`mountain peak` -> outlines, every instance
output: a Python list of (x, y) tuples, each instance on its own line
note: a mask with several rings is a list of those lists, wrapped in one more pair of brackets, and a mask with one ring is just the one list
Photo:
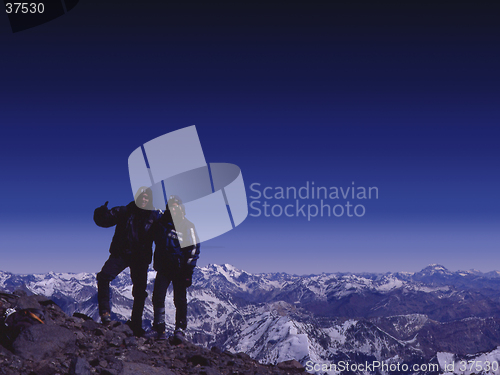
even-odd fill
[(429, 265), (420, 271), (421, 275), (422, 273), (425, 274), (429, 275), (436, 274), (451, 274), (451, 273), (447, 268), (442, 265), (438, 264), (431, 264)]

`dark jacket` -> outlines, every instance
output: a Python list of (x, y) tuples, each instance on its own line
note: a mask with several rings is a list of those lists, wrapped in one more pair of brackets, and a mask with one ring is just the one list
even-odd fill
[(196, 232), (194, 224), (185, 218), (176, 228), (171, 221), (169, 215), (163, 215), (158, 224), (157, 230), (155, 230), (155, 240), (154, 269), (159, 272), (168, 273), (175, 277), (177, 275), (188, 276), (192, 275), (194, 269), (200, 253), (200, 248), (199, 239)]
[(153, 234), (159, 218), (159, 213), (156, 211), (144, 210), (137, 207), (134, 201), (125, 206), (120, 206), (109, 209), (104, 206), (97, 208), (94, 213), (94, 221), (98, 226), (108, 228), (116, 225), (115, 231), (109, 250), (112, 255), (121, 256), (131, 260), (151, 263), (152, 257), (152, 250)]

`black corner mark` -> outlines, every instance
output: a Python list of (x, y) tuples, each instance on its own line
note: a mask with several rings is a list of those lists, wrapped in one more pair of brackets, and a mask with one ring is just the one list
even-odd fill
[(64, 14), (72, 9), (78, 4), (79, 0), (4, 0), (5, 8), (13, 33), (25, 30), (29, 28), (35, 27), (50, 21)]

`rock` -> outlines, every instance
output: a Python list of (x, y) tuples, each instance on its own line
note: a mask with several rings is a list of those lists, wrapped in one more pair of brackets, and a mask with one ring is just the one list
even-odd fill
[(122, 370), (121, 375), (176, 375), (175, 373), (165, 367), (159, 368), (139, 363), (125, 362)]
[[(104, 356), (104, 360), (101, 360), (100, 365), (108, 369), (121, 370), (123, 365), (121, 360), (115, 355), (109, 355), (105, 357)], [(105, 366), (102, 365), (104, 364)]]
[(0, 361), (7, 360), (5, 361), (10, 361), (13, 356), (13, 354), (8, 350), (2, 346), (0, 346)]
[(221, 375), (221, 373), (213, 368), (209, 367), (204, 367), (206, 368), (202, 368), (199, 372), (200, 375)]
[(198, 365), (202, 366), (206, 366), (210, 365), (210, 360), (202, 355), (197, 354), (188, 358), (188, 362), (192, 363), (194, 367), (195, 366)]
[(99, 328), (97, 328), (94, 330), (93, 331), (96, 336), (104, 336), (104, 332), (105, 332), (103, 327)]
[(102, 325), (92, 320), (87, 320), (82, 324), (82, 328), (87, 331), (93, 331), (98, 329), (102, 329)]
[(105, 369), (99, 366), (96, 367), (97, 372), (101, 375), (119, 375), (119, 372), (115, 370), (111, 369)]
[(73, 312), (73, 317), (80, 318), (86, 321), (92, 321), (94, 320), (90, 317), (82, 313), (76, 312), (74, 314)]
[(137, 339), (133, 336), (129, 337), (127, 337), (124, 341), (124, 345), (128, 348), (136, 348), (138, 344), (137, 343)]
[(222, 352), (222, 350), (217, 346), (212, 346), (210, 350), (215, 353), (217, 354), (221, 354)]
[(236, 355), (233, 353), (227, 350), (226, 349), (223, 353), (224, 355), (234, 358)]
[(298, 372), (304, 372), (305, 370), (304, 366), (297, 361), (297, 360), (294, 359), (292, 360), (285, 361), (278, 363), (277, 367), (280, 369), (287, 371)]
[(184, 367), (185, 363), (182, 361), (178, 359), (174, 359), (172, 362), (171, 368), (175, 368), (179, 369)]
[(77, 357), (72, 360), (70, 367), (69, 374), (72, 375), (90, 375), (91, 373), (91, 367), (89, 363), (84, 359), (79, 357)]
[(27, 295), (26, 291), (22, 289), (16, 289), (12, 294), (17, 297), (26, 297)]
[(119, 347), (123, 344), (125, 336), (124, 334), (116, 333), (112, 331), (106, 331), (104, 335), (105, 337), (105, 341), (112, 347)]
[(30, 359), (36, 361), (52, 356), (56, 353), (76, 343), (76, 336), (68, 329), (55, 325), (38, 324), (25, 329), (16, 339), (13, 344), (13, 353), (25, 359)]
[(149, 356), (143, 352), (136, 350), (129, 350), (127, 355), (126, 356), (127, 361), (132, 362), (144, 362), (146, 361), (151, 357)]
[(44, 364), (38, 367), (34, 372), (37, 375), (53, 375), (57, 373), (58, 373), (58, 369), (53, 364), (47, 363), (48, 364)]
[(42, 309), (42, 305), (41, 305), (36, 297), (38, 296), (21, 296), (18, 300), (16, 304), (19, 309), (27, 309), (31, 308), (36, 309)]
[(249, 360), (252, 358), (249, 355), (243, 352), (240, 352), (236, 354), (237, 357), (241, 359)]
[(44, 296), (36, 295), (35, 294), (35, 298), (39, 303), (39, 304), (47, 308), (47, 309), (51, 309), (59, 311), (62, 311), (62, 309), (52, 300)]
[(126, 324), (120, 324), (118, 325), (112, 329), (114, 331), (112, 332), (122, 333), (126, 335), (128, 337), (133, 337), (133, 332), (131, 328)]

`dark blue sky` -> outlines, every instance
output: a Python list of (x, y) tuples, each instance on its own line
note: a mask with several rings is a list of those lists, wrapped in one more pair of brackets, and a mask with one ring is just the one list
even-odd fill
[[(256, 5), (124, 3), (119, 6), (83, 0), (71, 12), (47, 24), (15, 34), (11, 33), (5, 16), (0, 17), (1, 48), (0, 121), (2, 128), (1, 169), (3, 178), (0, 190), (5, 199), (0, 211), (0, 269), (20, 273), (53, 271), (98, 271), (106, 258), (113, 230), (98, 228), (91, 219), (94, 208), (109, 200), (111, 206), (126, 204), (132, 199), (127, 166), (128, 155), (141, 144), (168, 132), (195, 124), (208, 162), (227, 162), (239, 165), (250, 197), (249, 185), (256, 182), (266, 186), (304, 186), (307, 181), (326, 187), (377, 186), (380, 199), (363, 201), (367, 213), (361, 218), (248, 217), (237, 229), (203, 244), (200, 264), (229, 263), (249, 271), (280, 271), (300, 273), (351, 271), (416, 271), (431, 263), (441, 263), (451, 269), (499, 270), (500, 178), (500, 95), (500, 27), (496, 19), (497, 10), (487, 4), (451, 5), (338, 3), (298, 5)], [(320, 204), (311, 200), (300, 204)], [(270, 204), (289, 204), (273, 200)]]

